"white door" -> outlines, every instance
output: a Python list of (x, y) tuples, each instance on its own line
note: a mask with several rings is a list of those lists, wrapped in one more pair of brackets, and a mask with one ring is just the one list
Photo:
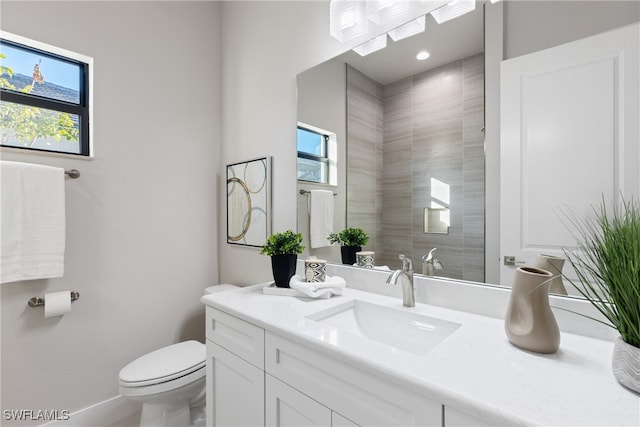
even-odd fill
[[(627, 198), (638, 195), (640, 186), (639, 113), (639, 82), (638, 61), (640, 26), (635, 24), (574, 42), (504, 61), (501, 70), (501, 205), (500, 216), (501, 284), (511, 286), (516, 266), (534, 264), (537, 254), (563, 256), (563, 248), (575, 247), (565, 213), (571, 211), (581, 217), (588, 214), (604, 200), (607, 205), (623, 196)], [(510, 264), (508, 257), (513, 257), (514, 262)]]

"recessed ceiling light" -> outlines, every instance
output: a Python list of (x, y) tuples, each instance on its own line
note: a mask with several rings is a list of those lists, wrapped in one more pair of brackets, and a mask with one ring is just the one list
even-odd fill
[(421, 51), (416, 55), (416, 59), (419, 60), (425, 60), (430, 57), (430, 53), (426, 51)]

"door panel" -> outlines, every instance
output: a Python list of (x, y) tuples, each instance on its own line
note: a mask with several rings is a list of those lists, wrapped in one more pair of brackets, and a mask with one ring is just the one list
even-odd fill
[[(608, 205), (622, 195), (627, 198), (637, 194), (640, 186), (638, 136), (638, 50), (639, 26), (636, 24), (564, 45), (504, 61), (501, 73), (501, 284), (511, 286), (515, 267), (525, 264), (533, 265), (538, 253), (563, 256), (563, 248), (574, 248), (575, 241), (568, 227), (567, 213), (574, 213), (581, 217), (592, 214), (592, 206), (597, 206), (604, 199)], [(506, 256), (514, 256), (517, 264), (506, 267), (504, 260)]]

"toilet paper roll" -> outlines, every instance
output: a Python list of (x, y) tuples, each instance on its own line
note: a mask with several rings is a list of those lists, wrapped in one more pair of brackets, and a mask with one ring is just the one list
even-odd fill
[(44, 314), (45, 318), (60, 316), (70, 311), (71, 307), (71, 291), (67, 290), (67, 291), (54, 292), (50, 293), (45, 293), (44, 298), (45, 305), (44, 306)]

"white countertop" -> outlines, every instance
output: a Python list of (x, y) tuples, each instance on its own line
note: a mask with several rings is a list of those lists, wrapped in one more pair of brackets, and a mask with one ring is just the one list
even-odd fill
[[(612, 342), (561, 332), (560, 351), (549, 355), (528, 352), (510, 344), (505, 334), (502, 320), (420, 303), (413, 308), (403, 308), (401, 299), (346, 288), (343, 295), (320, 300), (262, 294), (263, 284), (201, 297), (202, 302), (275, 333), (401, 385), (436, 401), (483, 420), (490, 425), (607, 426), (640, 426), (640, 396), (620, 385), (613, 376), (611, 368)], [(306, 318), (310, 314), (344, 303), (353, 299), (406, 310), (462, 324), (455, 332), (424, 356), (419, 356), (338, 330)]]

